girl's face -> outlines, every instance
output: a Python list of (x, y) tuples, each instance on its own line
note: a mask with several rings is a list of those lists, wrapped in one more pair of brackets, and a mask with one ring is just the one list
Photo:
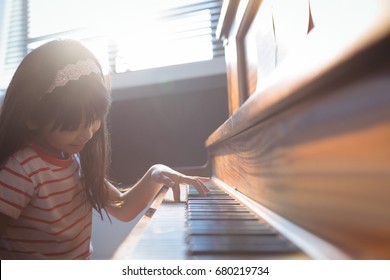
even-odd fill
[(78, 128), (70, 130), (62, 130), (58, 129), (53, 131), (51, 129), (52, 125), (45, 128), (41, 137), (38, 144), (39, 144), (48, 152), (53, 155), (57, 157), (61, 157), (65, 153), (69, 155), (77, 153), (81, 151), (87, 143), (99, 129), (101, 125), (101, 120), (96, 120), (89, 126), (87, 126), (85, 120), (82, 121)]

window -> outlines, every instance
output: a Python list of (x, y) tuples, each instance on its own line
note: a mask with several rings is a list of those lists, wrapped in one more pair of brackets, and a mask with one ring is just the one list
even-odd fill
[(212, 59), (223, 54), (223, 48), (220, 42), (215, 38), (215, 31), (222, 4), (222, 0), (131, 0), (65, 0), (0, 0), (4, 2), (6, 15), (3, 26), (2, 39), (5, 59), (0, 71), (0, 88), (6, 87), (10, 77), (21, 60), (29, 51), (50, 40), (57, 38), (71, 38), (80, 40), (96, 54), (106, 71), (117, 73)]

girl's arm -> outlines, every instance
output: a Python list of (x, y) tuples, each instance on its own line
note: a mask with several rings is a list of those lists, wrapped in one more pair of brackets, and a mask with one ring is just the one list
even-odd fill
[(175, 201), (179, 201), (180, 195), (180, 184), (189, 184), (194, 186), (201, 195), (205, 195), (209, 191), (204, 183), (210, 179), (208, 178), (184, 175), (166, 166), (158, 164), (151, 167), (142, 178), (142, 179), (126, 192), (122, 193), (115, 187), (111, 183), (107, 182), (110, 193), (114, 200), (123, 201), (123, 205), (119, 207), (106, 207), (106, 210), (114, 217), (122, 221), (129, 221), (135, 218), (149, 204), (159, 191), (163, 185), (167, 185), (173, 189)]

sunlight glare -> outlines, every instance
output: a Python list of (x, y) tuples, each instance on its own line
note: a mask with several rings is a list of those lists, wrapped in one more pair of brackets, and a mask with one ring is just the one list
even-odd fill
[(121, 0), (87, 0), (81, 1), (75, 0), (59, 1), (31, 0), (29, 38), (39, 38), (39, 40), (32, 40), (28, 47), (31, 49), (45, 42), (50, 34), (56, 34), (54, 38), (69, 38), (81, 40), (97, 54), (105, 70), (109, 68), (108, 55), (104, 55), (105, 52), (113, 52), (115, 59), (115, 72), (133, 71), (144, 69), (212, 59), (213, 55), (211, 16), (209, 9), (196, 12), (172, 16), (172, 9), (200, 2), (199, 0), (133, 0), (129, 1)]
[[(210, 17), (209, 11), (202, 11), (192, 15), (186, 16), (189, 18), (181, 18), (174, 21), (169, 21), (163, 18), (157, 18), (147, 21), (138, 21), (135, 26), (142, 27), (137, 29), (130, 30), (120, 32), (114, 40), (118, 43), (119, 49), (117, 65), (119, 73), (126, 70), (134, 71), (154, 67), (158, 67), (202, 60), (213, 59)], [(195, 24), (200, 21), (199, 18), (204, 22), (208, 22), (207, 26), (202, 26), (202, 28), (195, 31), (185, 31), (188, 25)]]

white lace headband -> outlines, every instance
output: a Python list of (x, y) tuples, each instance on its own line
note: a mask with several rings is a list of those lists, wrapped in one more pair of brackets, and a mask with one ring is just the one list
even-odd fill
[(82, 76), (86, 76), (92, 73), (100, 74), (100, 70), (97, 64), (91, 59), (81, 60), (74, 64), (69, 64), (65, 66), (63, 70), (58, 70), (54, 79), (54, 80), (48, 89), (46, 93), (51, 93), (54, 89), (58, 87), (65, 86), (69, 81), (74, 80), (78, 80)]

